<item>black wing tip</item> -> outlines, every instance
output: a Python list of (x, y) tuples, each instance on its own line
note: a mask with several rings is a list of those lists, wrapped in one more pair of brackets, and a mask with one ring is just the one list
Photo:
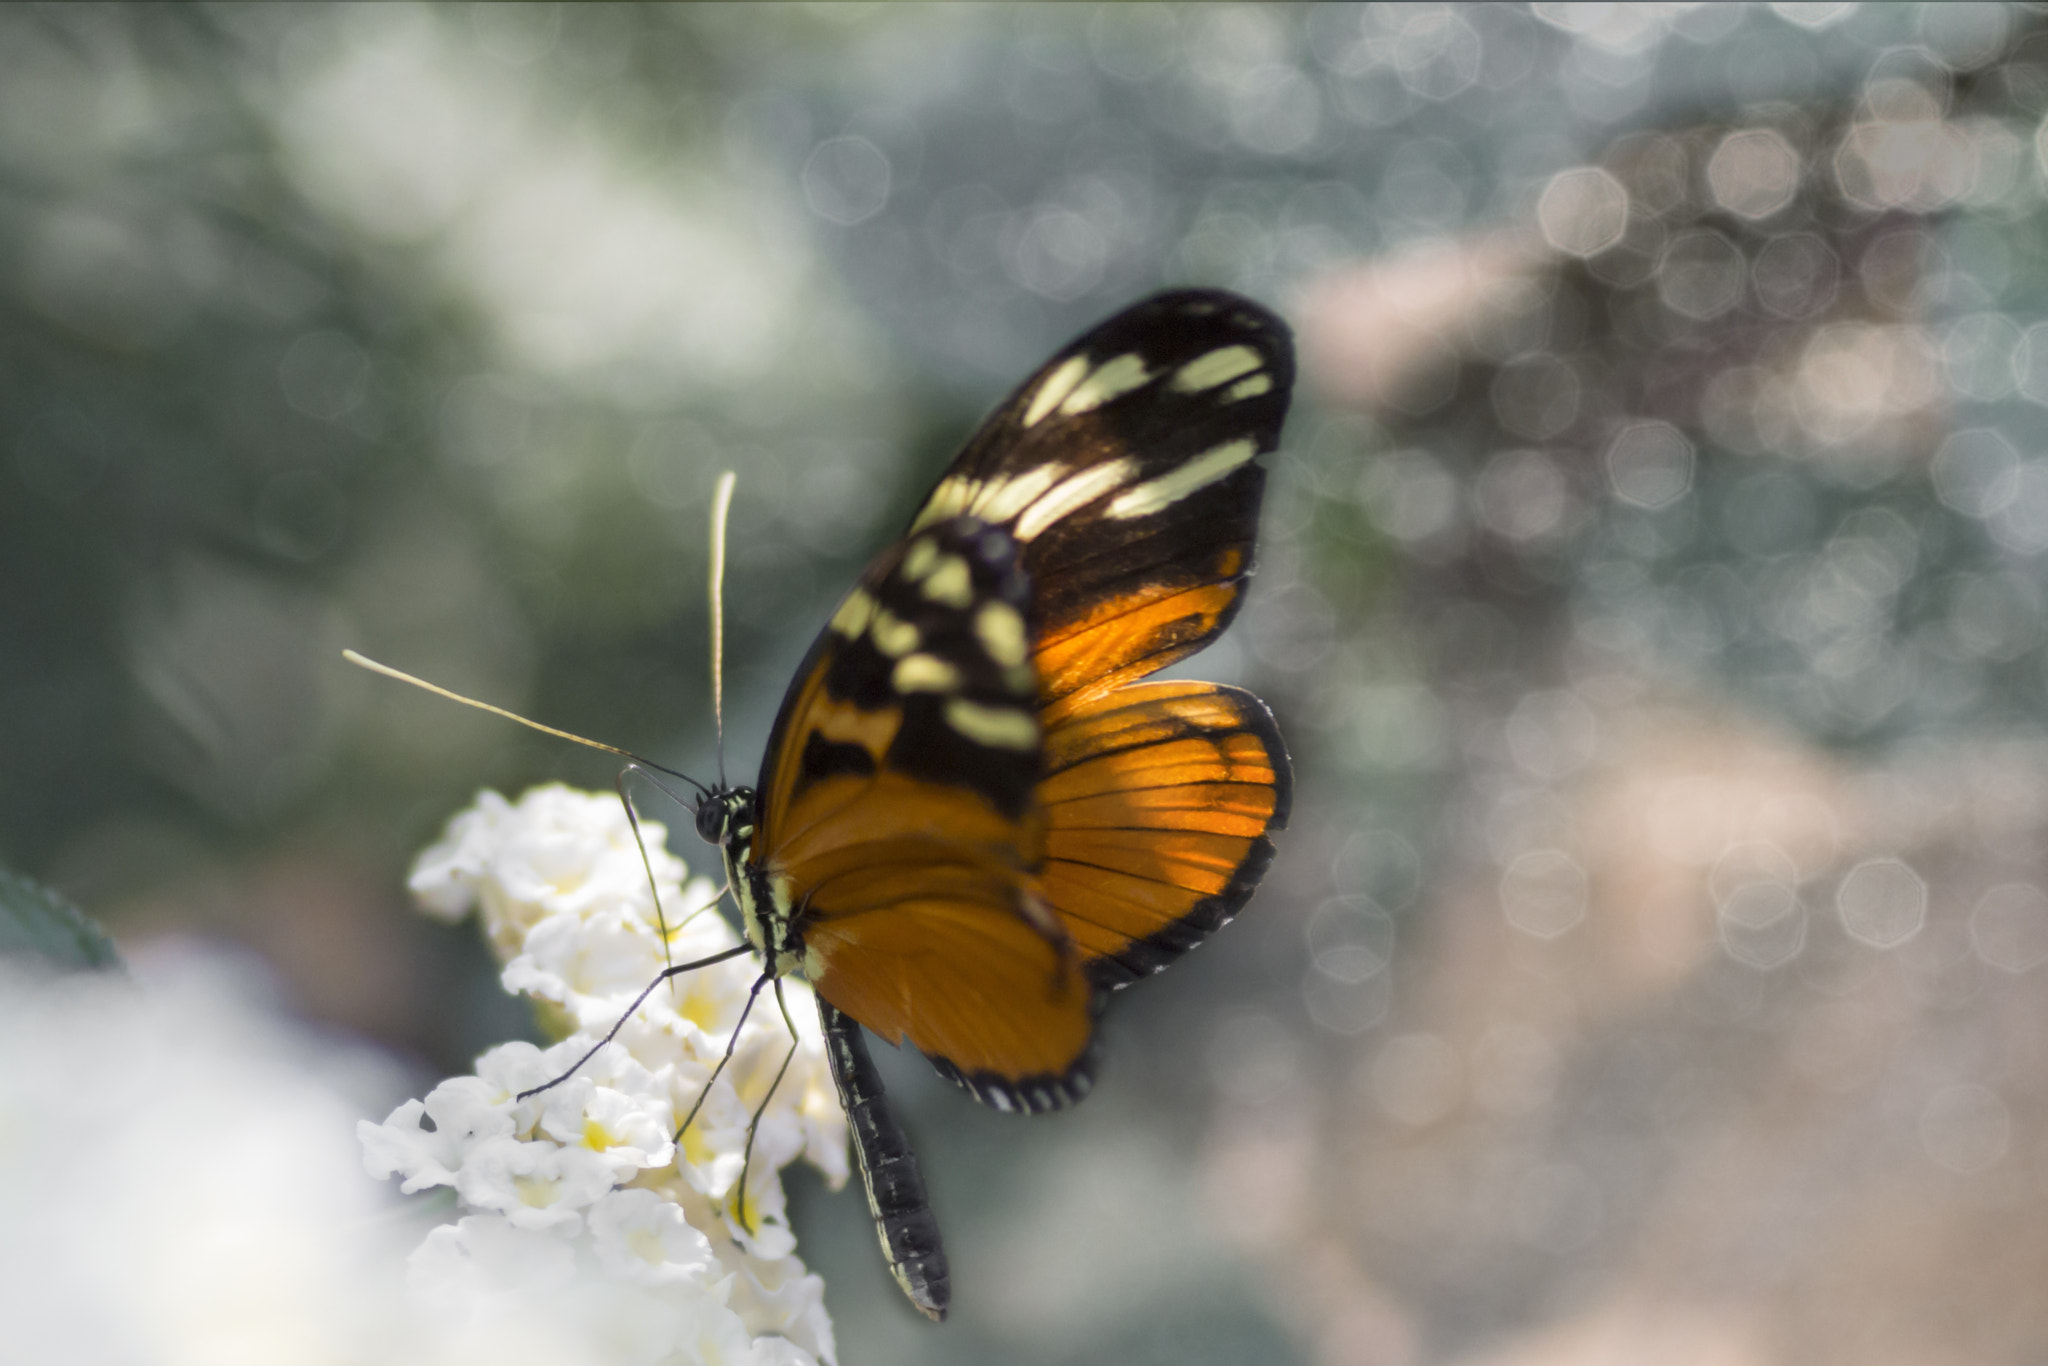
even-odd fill
[(1143, 312), (1180, 313), (1192, 317), (1209, 318), (1221, 315), (1227, 323), (1254, 332), (1271, 334), (1282, 351), (1291, 353), (1291, 328), (1272, 308), (1250, 297), (1231, 290), (1212, 286), (1177, 286), (1160, 291), (1132, 303), (1117, 316), (1127, 316)]
[[(1234, 684), (1206, 684), (1219, 695), (1228, 697), (1238, 704), (1244, 729), (1259, 740), (1266, 753), (1274, 774), (1275, 809), (1267, 824), (1267, 833), (1286, 829), (1290, 818), (1293, 798), (1293, 775), (1291, 759), (1270, 706), (1255, 693)], [(1251, 880), (1254, 885), (1266, 867), (1262, 863)], [(1228, 889), (1221, 897), (1230, 895)], [(1270, 863), (1270, 851), (1266, 861)]]
[(1178, 287), (1161, 291), (1136, 301), (1113, 314), (1062, 352), (1093, 348), (1098, 338), (1133, 327), (1153, 328), (1176, 317), (1185, 319), (1190, 327), (1223, 328), (1260, 347), (1283, 405), (1296, 377), (1292, 328), (1276, 312), (1258, 301), (1232, 291), (1214, 287)]

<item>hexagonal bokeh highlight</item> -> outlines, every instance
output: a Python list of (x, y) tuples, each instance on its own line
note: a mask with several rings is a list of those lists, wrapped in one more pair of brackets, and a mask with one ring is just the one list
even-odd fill
[(1599, 167), (1581, 167), (1560, 172), (1551, 179), (1540, 196), (1537, 208), (1538, 225), (1546, 242), (1556, 250), (1581, 259), (1594, 256), (1619, 242), (1627, 229), (1630, 196), (1619, 180)]
[(1767, 218), (1790, 204), (1798, 188), (1800, 169), (1800, 156), (1782, 135), (1771, 129), (1749, 129), (1731, 133), (1722, 140), (1710, 158), (1705, 173), (1716, 204), (1729, 212), (1751, 221)]
[(1919, 1127), (1923, 1151), (1938, 1166), (1963, 1176), (1986, 1170), (2005, 1155), (2010, 1145), (2012, 1123), (2009, 1108), (1996, 1092), (1975, 1083), (1946, 1086), (1929, 1097), (1920, 1114)]
[(1973, 910), (1969, 922), (1970, 943), (1978, 958), (1988, 965), (2013, 974), (2027, 973), (2048, 960), (2048, 891), (2028, 882), (1997, 886), (1984, 893)]
[(1582, 866), (1565, 851), (1554, 849), (1527, 852), (1514, 860), (1504, 874), (1499, 888), (1502, 907), (1508, 922), (1517, 929), (1539, 939), (1553, 939), (1577, 925), (1586, 915), (1589, 898), (1588, 876)]
[(1694, 449), (1691, 442), (1668, 422), (1653, 420), (1629, 424), (1612, 439), (1604, 456), (1609, 479), (1618, 500), (1649, 510), (1661, 509), (1680, 499), (1689, 489), (1693, 476)]
[(1899, 858), (1887, 857), (1864, 861), (1849, 871), (1837, 890), (1836, 905), (1846, 931), (1855, 939), (1873, 948), (1890, 949), (1911, 940), (1924, 927), (1927, 909), (1927, 884), (1914, 870)]
[(1806, 912), (1794, 889), (1781, 883), (1762, 881), (1745, 884), (1722, 900), (1718, 908), (1718, 929), (1725, 953), (1734, 960), (1762, 970), (1776, 969), (1796, 959), (1804, 947), (1806, 936)]

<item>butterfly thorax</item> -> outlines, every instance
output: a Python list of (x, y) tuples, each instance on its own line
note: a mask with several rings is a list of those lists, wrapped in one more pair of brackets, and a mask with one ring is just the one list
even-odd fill
[(776, 874), (766, 861), (754, 858), (756, 795), (752, 788), (740, 787), (714, 792), (700, 807), (696, 817), (699, 835), (721, 848), (732, 892), (741, 912), (744, 935), (761, 957), (773, 977), (803, 973), (806, 957), (790, 880)]

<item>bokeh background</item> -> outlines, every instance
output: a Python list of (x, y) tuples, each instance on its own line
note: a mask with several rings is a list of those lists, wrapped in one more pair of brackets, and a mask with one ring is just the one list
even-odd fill
[(608, 762), (348, 669), (344, 645), (573, 730), (710, 772), (703, 522), (716, 471), (738, 469), (728, 643), (728, 763), (749, 775), (791, 667), (862, 561), (891, 535), (982, 411), (1074, 332), (1163, 284), (1224, 284), (1274, 305), (1298, 328), (1304, 383), (1271, 479), (1260, 573), (1238, 626), (1190, 667), (1268, 698), (1297, 755), (1296, 819), (1260, 896), (1211, 946), (1115, 1003), (1104, 1083), (1073, 1115), (1026, 1121), (981, 1112), (910, 1059), (885, 1059), (954, 1251), (956, 1319), (929, 1330), (886, 1282), (858, 1194), (797, 1189), (801, 1249), (825, 1276), (846, 1362), (2021, 1362), (2048, 1354), (2048, 733), (2048, 131), (2048, 18), (2020, 5), (1525, 6), (0, 8), (0, 859), (70, 895), (129, 948), (196, 936), (260, 958), (305, 1018), (394, 1050), (424, 1083), (527, 1027), (477, 945), (407, 909), (406, 863), (479, 786), (610, 782)]

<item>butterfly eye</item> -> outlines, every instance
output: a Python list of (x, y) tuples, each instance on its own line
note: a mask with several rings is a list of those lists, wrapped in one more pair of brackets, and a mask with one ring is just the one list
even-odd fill
[(728, 845), (736, 835), (744, 835), (752, 828), (754, 817), (754, 799), (751, 790), (743, 788), (714, 793), (705, 798), (696, 810), (696, 827), (700, 837), (708, 843), (718, 846)]
[(705, 842), (721, 846), (728, 821), (728, 808), (724, 798), (714, 796), (703, 801), (698, 807), (696, 813), (696, 831)]

